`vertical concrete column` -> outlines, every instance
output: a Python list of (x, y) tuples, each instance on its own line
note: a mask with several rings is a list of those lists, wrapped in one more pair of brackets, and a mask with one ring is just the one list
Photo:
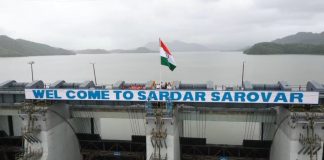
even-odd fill
[[(167, 115), (169, 114), (162, 114), (163, 116), (159, 118), (158, 116), (148, 115), (146, 118), (147, 125), (146, 126), (146, 144), (147, 156), (147, 160), (158, 159), (165, 160), (163, 159), (172, 160), (180, 160), (180, 146), (179, 133), (181, 125), (179, 125), (177, 117), (177, 113), (176, 111), (170, 116)], [(158, 125), (161, 124), (161, 126)]]
[[(301, 144), (300, 141), (301, 134), (306, 136), (307, 128), (307, 123), (292, 124), (291, 121), (289, 123), (291, 113), (288, 109), (281, 107), (277, 109), (278, 111), (277, 127), (279, 127), (273, 140), (270, 153), (270, 160), (321, 160), (323, 153), (323, 147), (318, 150), (316, 155), (311, 159), (309, 154), (307, 152), (307, 147), (303, 150), (304, 145)], [(323, 146), (324, 134), (322, 128), (324, 124), (319, 124), (314, 127), (314, 133), (321, 138), (320, 145)], [(280, 121), (282, 123), (280, 126)]]
[[(25, 158), (43, 160), (80, 160), (81, 158), (80, 149), (78, 140), (70, 123), (70, 116), (69, 109), (68, 105), (62, 104), (50, 105), (46, 110), (33, 113), (33, 116), (23, 115), (25, 116), (23, 126), (23, 130), (26, 130), (31, 127), (29, 122), (33, 117), (34, 121), (32, 122), (33, 128), (31, 132), (25, 132), (25, 145), (25, 149), (29, 149), (29, 153), (24, 155)], [(34, 142), (32, 143), (26, 141), (28, 141)]]

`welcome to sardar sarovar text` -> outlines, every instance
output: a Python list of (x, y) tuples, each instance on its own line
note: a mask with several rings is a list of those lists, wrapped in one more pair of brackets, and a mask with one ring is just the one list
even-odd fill
[(316, 103), (316, 95), (312, 92), (291, 92), (269, 91), (198, 91), (164, 90), (93, 90), (71, 89), (25, 89), (26, 99), (36, 99), (59, 100), (100, 100), (123, 101), (165, 101), (169, 100), (177, 102), (222, 102), (245, 103), (303, 103), (305, 99), (305, 94), (312, 94), (315, 98), (314, 103)]

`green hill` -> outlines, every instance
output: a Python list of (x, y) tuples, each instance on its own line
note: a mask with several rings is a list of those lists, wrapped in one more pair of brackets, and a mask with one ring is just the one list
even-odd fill
[(52, 47), (44, 44), (38, 43), (33, 42), (21, 39), (13, 39), (9, 37), (2, 35), (0, 35), (0, 57), (11, 57), (32, 56), (36, 56), (57, 55), (71, 55), (75, 54), (74, 52), (67, 50), (59, 48)]
[(276, 54), (311, 54), (324, 55), (324, 32), (322, 33), (298, 32), (300, 33), (284, 37), (280, 39), (275, 40), (271, 42), (264, 42), (258, 43), (249, 48), (244, 51), (245, 54), (257, 55)]
[(291, 35), (278, 39), (277, 39), (273, 41), (272, 42), (280, 44), (308, 44), (319, 45), (324, 44), (324, 32), (320, 33), (304, 32), (299, 32), (293, 35)]
[(302, 44), (279, 44), (271, 42), (263, 42), (261, 43), (255, 44), (255, 45), (248, 49), (243, 52), (246, 54), (256, 55), (275, 54), (319, 54), (324, 55), (324, 44), (322, 45)]

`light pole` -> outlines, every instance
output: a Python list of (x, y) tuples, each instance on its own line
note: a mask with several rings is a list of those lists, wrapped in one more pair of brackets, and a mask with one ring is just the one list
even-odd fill
[(33, 64), (35, 64), (35, 62), (34, 61), (31, 61), (27, 63), (30, 64), (31, 68), (32, 81), (34, 81), (33, 68)]
[[(95, 69), (95, 63), (93, 62), (89, 63), (92, 65), (94, 77), (95, 85), (97, 85), (97, 81)], [(90, 118), (91, 130), (91, 134), (94, 134), (94, 125), (95, 121), (93, 117)]]
[(241, 84), (243, 88), (244, 83), (244, 79), (245, 65), (245, 61), (243, 61), (242, 71), (242, 75)]
[(89, 63), (92, 64), (93, 71), (94, 77), (95, 85), (97, 85), (97, 81), (95, 69), (95, 63), (91, 62), (93, 63)]

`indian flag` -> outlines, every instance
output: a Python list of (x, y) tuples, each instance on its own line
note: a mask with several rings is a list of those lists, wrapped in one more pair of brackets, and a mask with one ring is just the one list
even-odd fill
[(172, 71), (176, 68), (176, 64), (173, 56), (163, 41), (160, 38), (160, 51), (161, 61), (161, 65), (163, 65), (168, 66), (171, 71)]

